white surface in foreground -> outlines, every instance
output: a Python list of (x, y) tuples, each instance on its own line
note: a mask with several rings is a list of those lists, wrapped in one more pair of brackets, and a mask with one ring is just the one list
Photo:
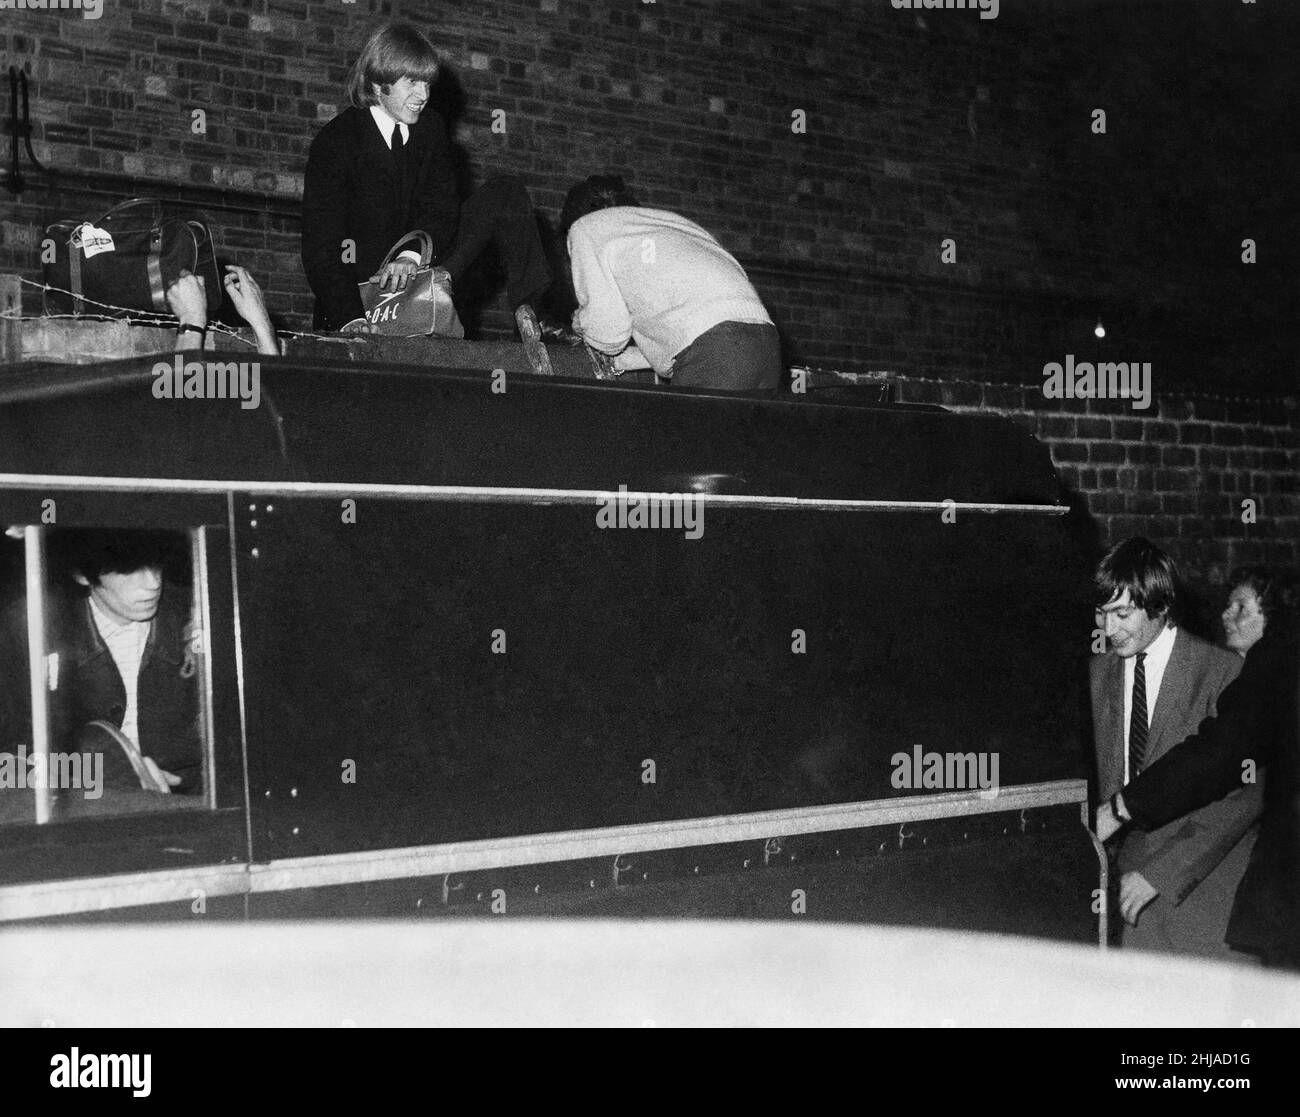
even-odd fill
[(275, 923), (10, 929), (0, 934), (0, 1026), (262, 1026), (735, 1026), (1299, 1026), (1300, 977), (1238, 966), (985, 935), (838, 925), (700, 922), (498, 920)]

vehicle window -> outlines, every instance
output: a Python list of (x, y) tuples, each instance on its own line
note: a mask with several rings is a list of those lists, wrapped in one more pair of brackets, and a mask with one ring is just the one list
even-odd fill
[[(209, 751), (202, 590), (195, 576), (198, 532), (103, 528), (59, 529), (20, 525), (8, 528), (0, 545), (0, 825), (56, 823), (85, 817), (205, 807)], [(40, 589), (34, 608), (27, 589)], [(39, 683), (33, 689), (33, 662)]]

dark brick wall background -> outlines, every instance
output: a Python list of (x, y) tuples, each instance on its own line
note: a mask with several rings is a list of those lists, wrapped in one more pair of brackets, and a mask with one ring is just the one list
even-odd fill
[[(53, 174), (29, 173), (26, 191), (4, 196), (0, 269), (38, 278), (40, 230), (56, 217), (100, 211), (130, 193), (158, 194), (207, 208), (226, 254), (253, 268), (281, 325), (303, 328), (311, 307), (297, 258), (297, 207), (307, 143), (340, 106), (342, 81), (365, 30), (382, 17), (414, 21), (447, 53), (447, 72), (434, 100), (451, 120), (470, 181), (507, 171), (524, 175), (541, 210), (554, 217), (568, 184), (596, 170), (623, 171), (647, 201), (701, 220), (746, 264), (783, 331), (791, 361), (851, 371), (888, 370), (902, 377), (901, 397), (1006, 410), (1051, 445), (1066, 485), (1084, 498), (1105, 540), (1142, 529), (1165, 540), (1204, 578), (1238, 561), (1297, 559), (1297, 413), (1281, 397), (1295, 392), (1296, 221), (1283, 190), (1300, 179), (1289, 121), (1298, 96), (1300, 5), (1270, 0), (1004, 0), (996, 21), (965, 11), (895, 11), (887, 0), (763, 3), (720, 0), (509, 0), (460, 4), (404, 0), (105, 0), (102, 19), (87, 22), (75, 11), (0, 13), (4, 60), (30, 74), (36, 153)], [(1041, 398), (1042, 366), (1065, 356), (1151, 362), (1159, 404), (1150, 411)], [(499, 296), (480, 321), (484, 337), (499, 333), (506, 320)], [(1259, 499), (1259, 525), (1240, 524), (1240, 499)], [(1090, 131), (1092, 109), (1108, 111), (1107, 135)], [(1258, 263), (1241, 263), (1241, 240), (1256, 239)], [(941, 240), (956, 240), (957, 262), (940, 261)], [(205, 136), (190, 131), (194, 108), (207, 113)], [(506, 134), (491, 131), (495, 109), (505, 110)], [(794, 110), (806, 112), (807, 133), (791, 130)], [(1109, 332), (1101, 343), (1091, 333), (1099, 316)]]
[(1223, 599), (1214, 587), (1222, 585), (1233, 567), (1250, 563), (1293, 567), (1300, 558), (1300, 500), (1296, 499), (1300, 461), (1296, 401), (1292, 398), (1224, 397), (1191, 392), (1157, 397), (1148, 410), (1134, 411), (1127, 401), (1045, 400), (1037, 388), (1003, 384), (903, 378), (895, 389), (901, 402), (941, 404), (957, 411), (994, 411), (1020, 424), (1049, 446), (1066, 496), (1075, 508), (1086, 545), (1095, 552), (1130, 535), (1143, 534), (1158, 541), (1179, 560), (1208, 630)]

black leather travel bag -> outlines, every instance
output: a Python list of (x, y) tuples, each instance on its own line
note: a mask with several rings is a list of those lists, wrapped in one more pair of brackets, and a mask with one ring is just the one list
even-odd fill
[(79, 314), (127, 317), (139, 312), (170, 315), (165, 291), (186, 270), (203, 279), (209, 315), (215, 317), (222, 303), (223, 289), (209, 226), (193, 214), (167, 215), (158, 199), (135, 198), (119, 204), (95, 220), (67, 219), (48, 226), (45, 234), (55, 242), (54, 260), (44, 264), (46, 314)]

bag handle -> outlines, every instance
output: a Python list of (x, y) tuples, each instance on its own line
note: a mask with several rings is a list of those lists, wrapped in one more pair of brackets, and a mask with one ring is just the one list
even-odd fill
[(121, 216), (123, 212), (134, 207), (145, 206), (151, 207), (153, 217), (155, 221), (160, 219), (162, 215), (162, 203), (156, 199), (141, 197), (135, 197), (122, 202), (114, 206), (103, 214), (97, 221), (101, 223), (116, 215)]
[(404, 244), (413, 239), (419, 240), (421, 246), (421, 252), (420, 267), (426, 267), (430, 265), (432, 258), (432, 241), (430, 235), (425, 231), (421, 229), (411, 231), (400, 238), (392, 247), (376, 271), (376, 275), (392, 261)]
[(89, 723), (87, 727), (93, 727), (101, 731), (121, 747), (132, 767), (134, 774), (139, 781), (142, 790), (169, 793), (171, 789), (163, 777), (154, 778), (144, 761), (144, 757), (140, 747), (110, 722), (103, 720), (96, 720)]

